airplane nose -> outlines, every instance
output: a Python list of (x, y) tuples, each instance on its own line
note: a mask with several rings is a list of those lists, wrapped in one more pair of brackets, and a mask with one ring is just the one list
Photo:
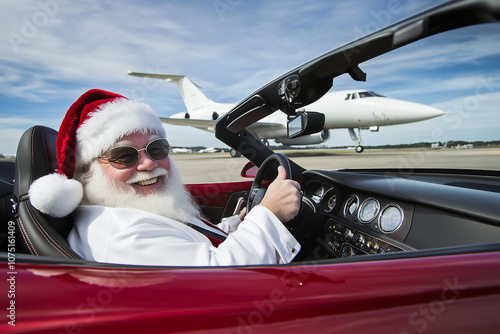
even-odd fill
[(445, 114), (442, 110), (429, 106), (421, 104), (409, 102), (401, 102), (398, 106), (398, 120), (401, 122), (414, 122), (433, 118), (441, 116)]

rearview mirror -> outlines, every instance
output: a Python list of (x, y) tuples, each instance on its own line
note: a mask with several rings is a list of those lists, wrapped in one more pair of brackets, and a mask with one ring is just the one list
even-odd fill
[(287, 124), (287, 134), (290, 139), (319, 132), (323, 130), (324, 126), (325, 119), (325, 115), (321, 113), (315, 112), (301, 112), (298, 116), (290, 120)]

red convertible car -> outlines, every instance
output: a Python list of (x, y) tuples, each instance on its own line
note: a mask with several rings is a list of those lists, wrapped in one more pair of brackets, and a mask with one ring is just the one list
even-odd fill
[[(164, 267), (106, 264), (82, 260), (65, 242), (72, 217), (53, 219), (38, 212), (29, 203), (27, 191), (32, 180), (54, 170), (56, 131), (40, 126), (28, 129), (20, 141), (16, 161), (0, 163), (1, 274), (2, 316), (0, 332), (19, 333), (315, 333), (499, 333), (500, 326), (500, 164), (481, 169), (482, 158), (470, 154), (470, 165), (443, 168), (424, 164), (429, 158), (423, 150), (413, 157), (412, 163), (384, 169), (354, 168), (336, 170), (306, 169), (284, 155), (274, 152), (246, 130), (249, 125), (274, 112), (289, 115), (289, 136), (306, 136), (322, 130), (323, 114), (303, 111), (303, 107), (317, 100), (334, 86), (334, 79), (364, 81), (368, 78), (363, 69), (369, 68), (370, 82), (385, 81), (391, 75), (402, 82), (420, 84), (417, 77), (405, 77), (403, 69), (425, 64), (425, 71), (436, 71), (435, 80), (424, 87), (428, 94), (446, 94), (446, 86), (462, 89), (462, 109), (456, 110), (448, 125), (461, 125), (486, 116), (478, 109), (486, 105), (498, 113), (498, 104), (491, 108), (499, 93), (499, 39), (500, 1), (450, 1), (449, 2), (331, 51), (286, 73), (250, 95), (216, 122), (216, 137), (248, 159), (250, 164), (242, 172), (255, 180), (187, 185), (207, 216), (216, 223), (233, 210), (239, 197), (246, 196), (250, 204), (272, 178), (276, 163), (287, 166), (290, 176), (301, 183), (302, 205), (300, 214), (286, 225), (301, 243), (302, 249), (294, 261), (286, 265), (211, 267)], [(472, 42), (482, 38), (491, 41), (488, 47), (475, 49)], [(463, 81), (472, 78), (483, 78), (487, 85), (480, 86)], [(484, 52), (483, 56), (465, 57), (463, 51)], [(455, 77), (453, 69), (466, 69), (467, 76)], [(429, 42), (434, 53), (420, 52)], [(438, 56), (448, 60), (437, 65)]]

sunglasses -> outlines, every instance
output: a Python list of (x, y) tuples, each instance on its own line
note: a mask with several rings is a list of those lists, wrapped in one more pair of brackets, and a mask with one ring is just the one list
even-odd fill
[(100, 158), (106, 158), (111, 166), (117, 169), (126, 169), (135, 167), (138, 163), (140, 158), (140, 151), (145, 151), (147, 155), (151, 160), (156, 161), (162, 160), (167, 158), (169, 154), (170, 146), (169, 142), (166, 139), (160, 138), (151, 141), (142, 149), (138, 149), (132, 146), (117, 146), (110, 149), (106, 155), (100, 156)]

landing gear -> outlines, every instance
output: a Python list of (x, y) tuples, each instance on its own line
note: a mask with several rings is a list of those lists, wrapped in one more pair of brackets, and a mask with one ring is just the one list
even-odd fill
[(361, 144), (361, 130), (362, 129), (358, 128), (358, 134), (357, 136), (353, 128), (349, 128), (348, 130), (352, 140), (357, 142), (358, 144), (355, 149), (355, 150), (357, 153), (361, 153), (364, 151), (364, 147)]
[(269, 146), (269, 141), (267, 139), (263, 139), (262, 141), (265, 146)]
[(236, 157), (240, 157), (242, 155), (239, 152), (234, 149), (231, 149), (230, 152), (231, 157), (236, 158)]

